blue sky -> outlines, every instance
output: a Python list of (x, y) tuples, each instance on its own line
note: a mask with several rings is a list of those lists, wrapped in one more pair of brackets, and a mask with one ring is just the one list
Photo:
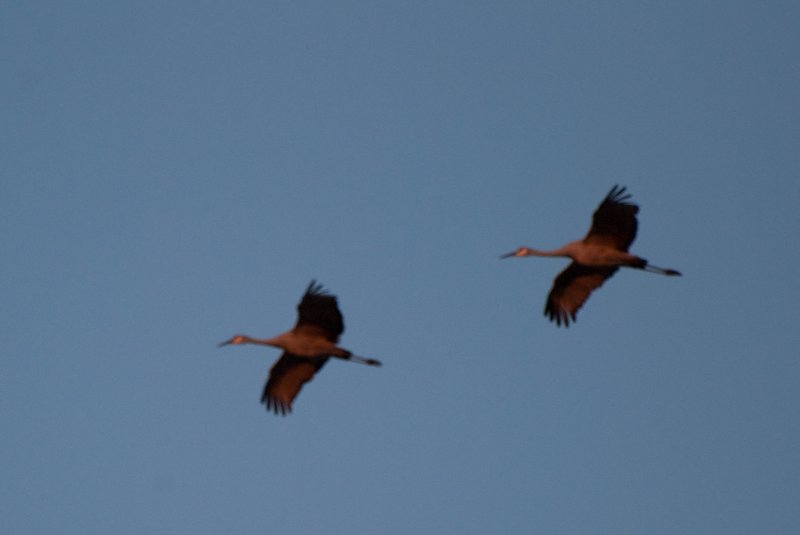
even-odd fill
[[(793, 2), (78, 2), (10, 2), (0, 6), (2, 221), (0, 407), (0, 516), (9, 533), (290, 533), (295, 534), (384, 533), (712, 534), (791, 533), (800, 529), (800, 440), (796, 311), (800, 188), (799, 9)], [(559, 330), (542, 316), (545, 297), (564, 260), (497, 258), (522, 244), (547, 249), (584, 236), (599, 200), (617, 183), (626, 185), (642, 210), (634, 253), (685, 273), (681, 279), (623, 270), (590, 298), (573, 327)], [(297, 302), (312, 277), (338, 295), (347, 327), (341, 345), (384, 362), (383, 369), (332, 361), (302, 392), (288, 418), (267, 415), (258, 401), (265, 376), (279, 351), (258, 347), (216, 348), (235, 332), (268, 337), (292, 326)]]

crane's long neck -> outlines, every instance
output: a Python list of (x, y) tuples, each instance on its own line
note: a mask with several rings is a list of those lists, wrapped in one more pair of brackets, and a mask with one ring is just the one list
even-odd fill
[(516, 256), (526, 256), (549, 257), (570, 257), (569, 244), (559, 248), (551, 250), (540, 250), (527, 247), (522, 248), (520, 252)]
[(226, 343), (230, 343), (235, 345), (246, 344), (258, 345), (276, 347), (281, 348), (282, 346), (280, 336), (276, 337), (263, 339), (255, 338), (245, 335), (238, 335)]
[(261, 339), (255, 339), (254, 343), (260, 345), (275, 347), (280, 348), (285, 348), (287, 342), (286, 338), (285, 333), (274, 337)]

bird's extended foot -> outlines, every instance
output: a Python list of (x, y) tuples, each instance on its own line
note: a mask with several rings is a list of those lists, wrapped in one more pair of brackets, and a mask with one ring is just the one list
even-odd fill
[(367, 358), (362, 357), (351, 354), (342, 358), (363, 364), (375, 366), (382, 366), (381, 362), (375, 359)]

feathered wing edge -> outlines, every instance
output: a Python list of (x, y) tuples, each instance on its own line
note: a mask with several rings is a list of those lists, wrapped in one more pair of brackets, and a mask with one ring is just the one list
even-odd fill
[(584, 240), (588, 242), (611, 246), (626, 252), (637, 235), (638, 225), (636, 216), (640, 208), (635, 204), (628, 202), (632, 195), (626, 193), (626, 188), (615, 185), (600, 204), (593, 214), (591, 226)]
[(339, 309), (336, 296), (327, 292), (322, 285), (312, 280), (297, 307), (298, 318), (295, 329), (305, 326), (312, 326), (323, 330), (327, 339), (335, 343), (344, 331), (344, 323), (342, 315)]
[(598, 288), (617, 271), (618, 267), (598, 267), (586, 266), (573, 262), (555, 278), (545, 305), (544, 314), (559, 326), (563, 325), (568, 328), (570, 321), (575, 322), (577, 313), (587, 300), (592, 292)]
[(627, 202), (631, 197), (630, 193), (626, 193), (626, 187), (624, 186), (614, 185), (607, 195), (603, 202), (608, 202), (620, 204), (624, 204), (632, 206), (636, 206), (632, 203)]
[(328, 357), (321, 357), (307, 358), (284, 353), (271, 368), (262, 392), (261, 401), (268, 411), (272, 411), (276, 414), (286, 415), (292, 411), (292, 404), (305, 383), (311, 381), (316, 373), (327, 363)]

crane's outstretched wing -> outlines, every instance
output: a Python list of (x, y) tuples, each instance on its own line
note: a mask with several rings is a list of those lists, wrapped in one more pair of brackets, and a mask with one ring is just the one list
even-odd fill
[(292, 403), (305, 383), (310, 381), (316, 373), (321, 369), (329, 357), (317, 357), (313, 358), (299, 357), (290, 354), (284, 353), (271, 369), (263, 390), (261, 401), (269, 412), (270, 409), (276, 414), (284, 415), (292, 410)]
[(627, 251), (636, 236), (638, 226), (636, 216), (639, 209), (637, 205), (627, 202), (631, 195), (625, 193), (626, 188), (615, 185), (594, 213), (591, 228), (583, 241), (614, 247), (622, 251)]
[(298, 319), (294, 328), (295, 332), (302, 332), (312, 335), (321, 336), (330, 341), (336, 343), (344, 330), (343, 318), (338, 308), (336, 297), (326, 292), (321, 285), (312, 280), (297, 308), (298, 312)]
[(606, 267), (586, 266), (573, 262), (556, 277), (546, 303), (544, 313), (560, 327), (563, 323), (565, 327), (569, 326), (570, 321), (575, 322), (577, 313), (593, 291), (598, 288), (617, 271), (618, 267)]

